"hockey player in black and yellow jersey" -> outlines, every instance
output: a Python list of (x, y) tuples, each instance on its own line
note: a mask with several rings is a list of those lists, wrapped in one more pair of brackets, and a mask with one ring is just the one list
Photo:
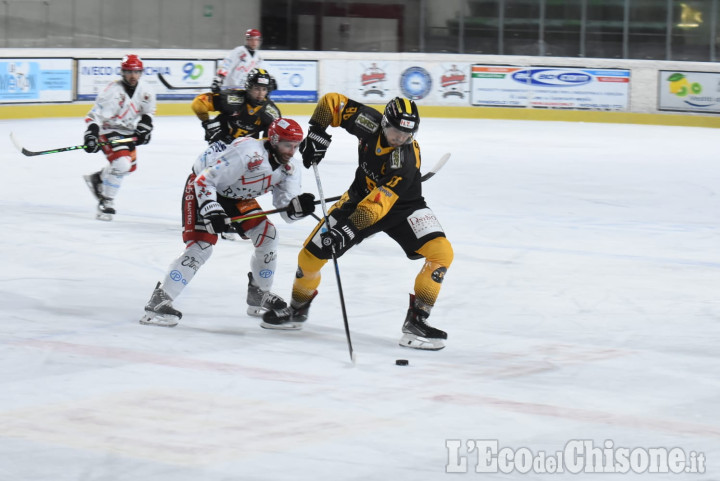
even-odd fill
[[(276, 87), (275, 79), (265, 70), (256, 68), (250, 71), (247, 77), (245, 89), (231, 89), (219, 90), (198, 95), (193, 101), (191, 106), (196, 115), (200, 119), (205, 130), (205, 140), (211, 143), (218, 141), (229, 143), (239, 137), (249, 137), (260, 138), (261, 134), (266, 132), (270, 124), (276, 119), (281, 117), (280, 109), (267, 97)], [(210, 112), (219, 112), (215, 117), (210, 118)]]
[(420, 147), (414, 138), (420, 122), (417, 106), (412, 100), (397, 97), (388, 103), (383, 113), (338, 93), (328, 93), (320, 99), (310, 119), (309, 131), (300, 148), (306, 169), (321, 161), (332, 139), (326, 130), (329, 126), (342, 128), (359, 139), (358, 165), (352, 185), (328, 211), (330, 227), (322, 220), (308, 237), (298, 257), (298, 268), (293, 286), (291, 303), (288, 308), (269, 311), (263, 316), (262, 327), (273, 329), (300, 329), (308, 316), (310, 304), (316, 295), (321, 278), (320, 271), (334, 251), (339, 258), (354, 245), (379, 232), (384, 232), (399, 244), (410, 259), (425, 259), (424, 264), (416, 278), (406, 318), (402, 328), (401, 346), (436, 351), (445, 347), (446, 332), (428, 325), (426, 321), (437, 299), (443, 279), (453, 259), (452, 247), (438, 221), (422, 196)]

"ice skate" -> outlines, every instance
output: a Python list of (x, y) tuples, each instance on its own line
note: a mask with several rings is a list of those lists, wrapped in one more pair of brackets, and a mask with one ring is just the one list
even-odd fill
[(140, 319), (140, 323), (146, 325), (154, 325), (166, 327), (174, 327), (182, 317), (182, 313), (172, 307), (172, 301), (165, 291), (161, 288), (161, 284), (159, 281), (154, 290), (150, 299), (145, 307), (145, 315)]
[(287, 303), (279, 296), (269, 291), (262, 291), (254, 282), (251, 271), (248, 274), (248, 280), (247, 302), (248, 306), (247, 311), (248, 316), (261, 317), (266, 312), (270, 310), (287, 308)]
[(303, 323), (308, 319), (310, 304), (317, 294), (315, 290), (310, 300), (296, 306), (292, 301), (290, 306), (282, 309), (268, 310), (263, 316), (261, 327), (268, 329), (289, 330), (298, 330), (302, 329)]
[(100, 172), (95, 172), (95, 173), (83, 176), (85, 181), (95, 198), (99, 201), (103, 199), (102, 190), (102, 181), (100, 176)]
[(427, 324), (428, 313), (417, 306), (418, 302), (413, 294), (410, 294), (410, 305), (402, 329), (403, 335), (399, 342), (400, 346), (423, 350), (431, 350), (436, 351), (444, 348), (447, 337), (447, 333), (439, 329), (433, 327)]
[(114, 216), (116, 212), (114, 208), (114, 204), (112, 199), (103, 198), (100, 199), (97, 209), (96, 219), (106, 221), (112, 221)]

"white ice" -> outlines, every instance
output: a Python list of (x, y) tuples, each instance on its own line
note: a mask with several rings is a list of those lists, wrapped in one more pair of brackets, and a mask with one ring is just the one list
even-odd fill
[[(448, 164), (424, 186), (424, 195), (454, 245), (455, 257), (429, 322), (449, 333), (445, 350), (426, 353), (397, 346), (410, 292), (422, 262), (406, 260), (401, 249), (380, 233), (338, 260), (357, 365), (350, 364), (333, 267), (328, 264), (306, 328), (299, 332), (267, 331), (244, 313), (250, 243), (224, 241), (174, 305), (185, 314), (176, 329), (137, 324), (154, 286), (183, 247), (179, 228), (182, 187), (195, 156), (205, 148), (198, 120), (188, 117), (158, 117), (151, 144), (139, 148), (138, 170), (127, 178), (116, 200), (118, 215), (110, 224), (95, 220), (95, 203), (81, 177), (104, 166), (104, 157), (79, 151), (24, 158), (9, 142), (10, 130), (32, 151), (82, 143), (83, 119), (0, 120), (0, 230), (0, 481), (436, 480), (441, 479), (628, 479), (619, 474), (477, 474), (472, 440), (497, 440), (500, 447), (554, 453), (576, 439), (625, 448), (676, 447), (706, 459), (705, 474), (630, 475), (630, 479), (720, 480), (720, 134), (714, 129), (551, 122), (423, 119), (419, 136), (425, 171), (447, 151), (453, 154)], [(329, 154), (319, 167), (326, 196), (339, 195), (349, 184), (356, 162), (354, 137), (335, 128)], [(310, 219), (289, 225), (274, 216), (282, 237), (274, 291), (288, 298), (301, 243), (316, 223)], [(467, 462), (467, 474), (447, 474), (453, 459)], [(313, 171), (303, 171), (304, 190), (317, 193)], [(449, 440), (459, 440), (463, 446), (453, 454)], [(394, 365), (399, 358), (410, 360), (407, 368)]]

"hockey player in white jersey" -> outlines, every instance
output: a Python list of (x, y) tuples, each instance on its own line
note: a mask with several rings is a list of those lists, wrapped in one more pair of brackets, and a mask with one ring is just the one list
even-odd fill
[(121, 79), (108, 84), (102, 92), (98, 94), (94, 105), (85, 118), (86, 130), (84, 136), (84, 150), (90, 154), (100, 151), (100, 143), (131, 137), (138, 138), (133, 142), (126, 142), (105, 145), (101, 148), (109, 163), (100, 171), (84, 176), (86, 182), (98, 201), (97, 219), (111, 221), (115, 213), (114, 200), (125, 176), (136, 170), (136, 145), (144, 145), (150, 141), (156, 107), (156, 96), (152, 88), (141, 79), (143, 71), (143, 62), (138, 56), (133, 54), (124, 56), (121, 63)]
[(235, 48), (224, 58), (219, 67), (212, 85), (212, 91), (216, 93), (220, 91), (223, 87), (228, 88), (245, 88), (245, 81), (248, 74), (251, 70), (262, 67), (262, 58), (258, 52), (262, 41), (262, 36), (260, 31), (256, 29), (248, 29), (245, 34), (246, 44)]
[(298, 123), (291, 119), (279, 118), (270, 125), (268, 139), (238, 138), (228, 145), (222, 142), (214, 142), (196, 160), (184, 188), (182, 206), (184, 252), (172, 262), (163, 280), (158, 283), (150, 298), (140, 323), (173, 327), (183, 315), (171, 304), (210, 257), (219, 234), (230, 230), (232, 225), (244, 238), (253, 241), (254, 251), (251, 258), (247, 299), (247, 313), (252, 316), (260, 316), (269, 309), (282, 309), (288, 305), (271, 291), (277, 263), (278, 234), (273, 223), (265, 216), (232, 223), (230, 218), (251, 215), (262, 210), (255, 198), (272, 191), (273, 206), (288, 209), (280, 214), (289, 223), (313, 213), (315, 209), (314, 194), (301, 192), (301, 171), (294, 156), (303, 137), (303, 131)]

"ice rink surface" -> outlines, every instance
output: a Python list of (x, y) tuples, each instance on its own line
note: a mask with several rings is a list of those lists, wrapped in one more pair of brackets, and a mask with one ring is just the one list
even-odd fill
[[(625, 479), (720, 480), (720, 134), (714, 129), (549, 122), (423, 119), (419, 135), (425, 171), (446, 152), (453, 154), (448, 164), (424, 186), (424, 195), (454, 246), (455, 258), (429, 322), (449, 333), (445, 350), (425, 353), (397, 346), (414, 279), (422, 263), (406, 259), (398, 246), (381, 233), (351, 250), (339, 262), (357, 365), (350, 364), (332, 263), (327, 267), (306, 328), (299, 332), (268, 331), (244, 312), (250, 242), (220, 241), (213, 256), (174, 304), (185, 316), (174, 329), (138, 325), (145, 303), (169, 264), (183, 249), (179, 228), (182, 187), (195, 157), (205, 148), (200, 121), (189, 117), (158, 117), (151, 144), (139, 148), (138, 170), (127, 178), (116, 200), (117, 216), (110, 224), (95, 220), (95, 203), (81, 177), (105, 166), (104, 156), (80, 151), (25, 158), (9, 142), (11, 130), (33, 151), (83, 143), (83, 119), (0, 120), (0, 158), (3, 180), (0, 198), (0, 481), (153, 481), (534, 479)], [(582, 440), (617, 459), (632, 449), (641, 468), (646, 449), (675, 449), (690, 461), (680, 474), (570, 474), (591, 455), (575, 449)], [(576, 454), (562, 473), (546, 474), (522, 466), (511, 473), (476, 474), (485, 461), (476, 448), (486, 441), (525, 455)], [(356, 164), (355, 137), (333, 128), (333, 142), (320, 168), (325, 195), (339, 195), (348, 187)], [(316, 223), (310, 218), (290, 225), (273, 216), (282, 238), (274, 291), (288, 299), (300, 245)], [(317, 193), (313, 172), (303, 170), (304, 190)], [(691, 462), (704, 461), (704, 473), (691, 473)], [(395, 366), (397, 358), (409, 359), (409, 367)], [(305, 129), (308, 117), (296, 117)]]

